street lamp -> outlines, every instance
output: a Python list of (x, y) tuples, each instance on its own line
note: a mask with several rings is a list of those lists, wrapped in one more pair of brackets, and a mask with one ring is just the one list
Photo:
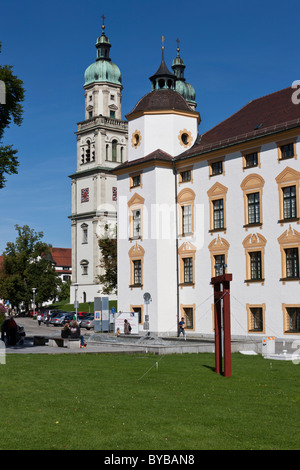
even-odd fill
[(78, 306), (77, 295), (78, 287), (78, 283), (74, 283), (75, 291), (75, 300), (74, 304), (76, 311), (76, 322), (77, 320), (77, 316)]
[(33, 294), (33, 315), (35, 315), (35, 309), (36, 311), (35, 302), (35, 298), (36, 288), (32, 288)]

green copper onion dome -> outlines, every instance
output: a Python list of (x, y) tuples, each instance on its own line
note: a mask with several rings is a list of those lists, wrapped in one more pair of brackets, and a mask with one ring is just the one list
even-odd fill
[(96, 61), (87, 68), (84, 75), (85, 81), (85, 86), (96, 82), (107, 82), (119, 85), (123, 84), (122, 83), (122, 78), (121, 73), (119, 67), (115, 64), (111, 62), (110, 55), (110, 51), (111, 45), (108, 38), (105, 34), (105, 27), (103, 23), (102, 28), (102, 34), (97, 40), (96, 44), (97, 54)]

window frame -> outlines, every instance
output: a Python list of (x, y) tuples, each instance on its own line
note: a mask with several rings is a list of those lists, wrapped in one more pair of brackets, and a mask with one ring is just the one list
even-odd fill
[[(212, 159), (208, 161), (209, 171), (209, 178), (212, 178), (220, 176), (225, 176), (225, 156), (221, 156), (223, 157), (217, 157)], [(221, 172), (214, 172), (213, 167), (216, 164), (221, 164)]]
[[(189, 166), (189, 167), (184, 168), (178, 171), (178, 181), (179, 187), (181, 184), (192, 183), (193, 183), (193, 166)], [(190, 179), (185, 179), (183, 178), (183, 174), (187, 173), (190, 172)]]
[[(179, 286), (182, 288), (188, 286), (192, 286), (194, 289), (195, 285), (195, 260), (196, 248), (192, 243), (188, 242), (185, 242), (179, 247), (178, 252), (180, 271), (180, 281)], [(192, 282), (185, 282), (185, 260), (187, 259), (191, 259), (192, 267), (191, 265), (192, 271)]]
[[(283, 285), (287, 282), (291, 282), (295, 281), (300, 283), (300, 274), (299, 270), (300, 254), (300, 233), (294, 229), (290, 225), (288, 230), (287, 230), (277, 239), (280, 245), (281, 259), (281, 276), (280, 280)], [(286, 250), (292, 248), (297, 249), (298, 255), (298, 277), (287, 277), (287, 263)]]
[[(145, 251), (142, 246), (136, 243), (136, 244), (131, 247), (128, 253), (129, 257), (130, 269), (130, 282), (129, 287), (132, 291), (133, 288), (143, 288), (143, 271), (144, 257)], [(140, 261), (140, 268), (141, 272), (140, 274), (141, 280), (141, 284), (135, 283), (135, 263), (136, 261)]]
[[(286, 167), (275, 179), (278, 185), (279, 201), (279, 218), (278, 222), (282, 227), (283, 224), (296, 221), (299, 225), (300, 221), (300, 209), (299, 192), (299, 188), (300, 172), (296, 170), (289, 167)], [(289, 187), (293, 187), (291, 186), (296, 186), (296, 218), (286, 219), (284, 217), (284, 198), (283, 189)]]
[[(180, 309), (181, 313), (180, 315), (181, 319), (183, 317), (185, 321), (185, 324), (184, 329), (187, 331), (195, 331), (195, 315), (196, 305), (194, 304), (180, 304)], [(191, 309), (192, 311), (192, 327), (189, 326), (187, 321), (187, 317), (185, 309)]]
[[(261, 159), (260, 157), (261, 147), (256, 147), (254, 148), (248, 149), (244, 151), (242, 151), (242, 164), (243, 172), (246, 170), (250, 170), (254, 168), (261, 168)], [(247, 156), (249, 156), (253, 154), (257, 154), (257, 164), (255, 165), (247, 166)]]
[[(224, 238), (220, 238), (219, 234), (218, 237), (212, 240), (208, 246), (209, 252), (210, 252), (211, 264), (211, 277), (216, 277), (217, 275), (215, 268), (215, 257), (217, 256), (224, 255), (225, 259), (225, 264), (228, 265), (228, 253), (230, 245)], [(225, 273), (227, 272), (227, 268), (225, 268)]]
[[(264, 334), (265, 332), (265, 317), (266, 305), (265, 303), (259, 304), (251, 304), (247, 303), (246, 305), (247, 315), (247, 330), (249, 334)], [(255, 313), (251, 310), (253, 309), (261, 309), (262, 320), (261, 318), (262, 328), (260, 329), (255, 328), (251, 325), (256, 322), (254, 317)]]
[[(243, 192), (244, 206), (244, 223), (243, 228), (247, 229), (254, 227), (258, 227), (262, 228), (263, 224), (263, 205), (262, 203), (263, 189), (265, 182), (263, 178), (259, 174), (253, 173), (245, 177), (240, 186)], [(256, 194), (257, 192), (259, 195), (259, 222), (251, 223), (249, 221), (249, 195)]]
[[(209, 198), (210, 223), (209, 233), (222, 232), (226, 233), (227, 228), (226, 211), (226, 199), (228, 188), (217, 182), (206, 192)], [(223, 199), (223, 222), (224, 228), (214, 228), (214, 201), (218, 200)]]
[[(294, 331), (289, 328), (291, 320), (290, 315), (288, 311), (288, 309), (299, 309), (300, 311), (300, 304), (290, 304), (282, 303), (283, 319), (283, 333), (286, 335), (300, 335), (300, 324), (299, 326), (299, 331)], [(299, 322), (300, 323), (300, 319)]]
[(130, 305), (130, 311), (134, 313), (138, 313), (138, 324), (141, 325), (143, 324), (144, 319), (144, 315), (143, 310), (144, 306), (142, 305)]
[[(262, 235), (258, 233), (253, 233), (255, 234), (250, 234), (244, 239), (243, 244), (245, 252), (246, 262), (246, 278), (244, 282), (248, 285), (254, 283), (259, 283), (264, 286), (265, 276), (265, 265), (264, 260), (265, 248), (267, 241)], [(260, 262), (261, 278), (252, 278), (252, 263), (251, 254), (260, 252)]]
[[(135, 240), (143, 240), (143, 215), (144, 203), (145, 199), (141, 196), (136, 193), (132, 196), (132, 198), (128, 201), (129, 223), (129, 239), (130, 241)], [(135, 237), (134, 232), (134, 212), (137, 212), (135, 211), (140, 211), (140, 235)]]
[[(177, 197), (177, 201), (179, 214), (179, 229), (178, 227), (179, 235), (180, 237), (191, 236), (193, 236), (195, 228), (194, 223), (194, 206), (195, 194), (193, 190), (189, 188), (184, 188), (186, 189), (181, 190)], [(191, 206), (191, 225), (189, 224), (191, 228), (192, 232), (184, 232), (184, 225), (183, 221), (184, 207), (186, 206)]]
[[(278, 155), (278, 163), (280, 163), (280, 162), (292, 159), (297, 159), (296, 147), (297, 137), (293, 137), (295, 138), (285, 139), (286, 140), (276, 142)], [(289, 156), (283, 156), (283, 151), (284, 147), (289, 146), (287, 145), (291, 145), (293, 149), (293, 155)]]

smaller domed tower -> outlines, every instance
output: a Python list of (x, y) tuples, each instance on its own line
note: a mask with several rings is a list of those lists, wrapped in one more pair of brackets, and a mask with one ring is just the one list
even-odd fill
[(161, 63), (156, 73), (149, 78), (151, 82), (152, 91), (141, 98), (134, 108), (126, 117), (129, 121), (128, 128), (128, 137), (129, 141), (128, 150), (128, 161), (132, 161), (144, 157), (154, 151), (159, 149), (167, 153), (173, 157), (190, 148), (194, 143), (198, 134), (198, 126), (200, 122), (200, 114), (195, 111), (196, 104), (195, 100), (195, 92), (192, 86), (185, 82), (183, 71), (185, 66), (182, 60), (179, 56), (179, 49), (172, 67), (175, 73), (171, 73), (165, 64), (164, 53), (164, 43), (163, 41)]
[(197, 105), (195, 100), (196, 96), (195, 90), (193, 86), (186, 82), (184, 75), (185, 64), (179, 53), (180, 52), (179, 45), (179, 41), (177, 38), (177, 55), (172, 64), (172, 68), (176, 77), (175, 90), (179, 92), (185, 99), (191, 108), (195, 109)]

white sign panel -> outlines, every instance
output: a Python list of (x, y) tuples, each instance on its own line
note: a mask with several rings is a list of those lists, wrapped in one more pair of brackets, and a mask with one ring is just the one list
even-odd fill
[(131, 330), (130, 334), (138, 334), (138, 313), (136, 313), (132, 312), (132, 313), (125, 312), (120, 314), (119, 315), (115, 320), (115, 332), (116, 334), (118, 327), (119, 329), (121, 334), (124, 334), (124, 320), (126, 319), (129, 323), (132, 329)]

